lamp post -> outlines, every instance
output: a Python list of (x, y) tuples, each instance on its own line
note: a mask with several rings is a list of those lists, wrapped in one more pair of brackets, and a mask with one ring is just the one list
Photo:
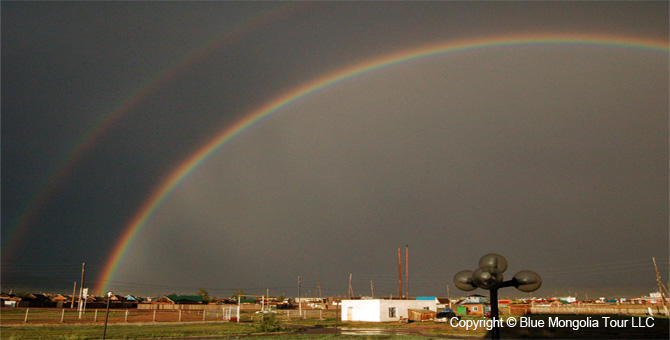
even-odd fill
[(529, 270), (523, 270), (515, 274), (511, 280), (503, 281), (503, 273), (507, 268), (507, 261), (502, 255), (492, 253), (483, 256), (479, 262), (479, 267), (475, 271), (467, 270), (460, 271), (455, 275), (453, 280), (456, 287), (465, 291), (471, 291), (477, 288), (485, 289), (490, 291), (491, 309), (491, 316), (493, 321), (492, 336), (493, 340), (500, 339), (498, 301), (498, 289), (512, 286), (523, 292), (531, 292), (540, 288), (542, 281), (538, 274)]
[(110, 291), (106, 293), (108, 298), (107, 300), (106, 313), (104, 328), (103, 335), (102, 339), (105, 340), (106, 336), (106, 331), (107, 327), (108, 319), (110, 304), (111, 297), (113, 294), (114, 293)]

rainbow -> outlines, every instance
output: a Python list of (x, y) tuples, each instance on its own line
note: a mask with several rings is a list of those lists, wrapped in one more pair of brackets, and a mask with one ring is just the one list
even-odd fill
[(141, 207), (137, 213), (130, 221), (117, 242), (97, 281), (100, 286), (95, 291), (105, 291), (125, 253), (132, 243), (134, 238), (163, 202), (187, 176), (217, 150), (243, 131), (272, 114), (312, 94), (336, 84), (355, 77), (401, 63), (419, 60), (439, 55), (492, 48), (546, 45), (551, 46), (569, 45), (634, 49), (668, 53), (668, 41), (616, 36), (588, 35), (545, 34), (537, 36), (504, 36), (465, 41), (436, 44), (395, 53), (360, 63), (319, 77), (277, 97), (230, 126), (226, 127), (214, 138), (178, 166)]
[(8, 223), (13, 228), (3, 228), (2, 249), (5, 260), (17, 252), (23, 240), (35, 224), (40, 212), (50, 197), (73, 171), (75, 167), (95, 145), (99, 143), (106, 133), (134, 107), (144, 99), (187, 68), (222, 45), (231, 44), (244, 37), (247, 33), (265, 25), (269, 22), (280, 19), (296, 10), (298, 6), (292, 2), (269, 7), (260, 13), (242, 20), (238, 25), (209, 39), (190, 51), (176, 59), (151, 77), (133, 87), (129, 92), (130, 94), (100, 117), (94, 125), (84, 134), (75, 140), (69, 152), (56, 166), (53, 174), (36, 187), (40, 188), (28, 203), (14, 223)]

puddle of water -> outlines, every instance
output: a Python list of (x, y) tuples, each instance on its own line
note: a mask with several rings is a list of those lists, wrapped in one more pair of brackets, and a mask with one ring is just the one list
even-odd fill
[(411, 329), (387, 328), (341, 328), (339, 333), (346, 335), (421, 335), (421, 332)]
[[(402, 335), (419, 336), (440, 337), (440, 336), (422, 334), (420, 330), (416, 329), (406, 328), (342, 328), (338, 327), (337, 334), (344, 335)], [(301, 334), (335, 334), (335, 329), (333, 328), (310, 328)]]

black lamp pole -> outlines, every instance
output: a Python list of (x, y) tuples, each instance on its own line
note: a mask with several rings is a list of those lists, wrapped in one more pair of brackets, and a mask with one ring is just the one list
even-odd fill
[(503, 273), (507, 268), (507, 261), (503, 256), (496, 254), (487, 254), (482, 257), (479, 262), (479, 268), (474, 271), (464, 270), (458, 273), (454, 277), (454, 283), (457, 288), (466, 291), (471, 291), (477, 288), (485, 289), (490, 291), (491, 315), (493, 321), (492, 334), (492, 340), (500, 339), (499, 321), (498, 294), (498, 289), (512, 286), (524, 292), (531, 292), (536, 290), (542, 285), (542, 280), (538, 274), (529, 270), (523, 270), (515, 274), (511, 280), (503, 281)]
[(491, 307), (491, 314), (492, 320), (494, 320), (493, 324), (492, 333), (492, 339), (500, 339), (499, 329), (498, 324), (495, 320), (499, 320), (498, 301), (498, 288), (494, 288), (496, 289), (491, 289), (490, 293)]

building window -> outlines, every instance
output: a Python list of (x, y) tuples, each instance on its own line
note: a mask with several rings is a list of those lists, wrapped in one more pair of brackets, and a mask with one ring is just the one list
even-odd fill
[(390, 318), (394, 318), (397, 317), (396, 311), (396, 307), (390, 307), (389, 310), (389, 316)]
[(471, 307), (472, 311), (477, 312), (479, 311), (478, 306), (473, 306)]

